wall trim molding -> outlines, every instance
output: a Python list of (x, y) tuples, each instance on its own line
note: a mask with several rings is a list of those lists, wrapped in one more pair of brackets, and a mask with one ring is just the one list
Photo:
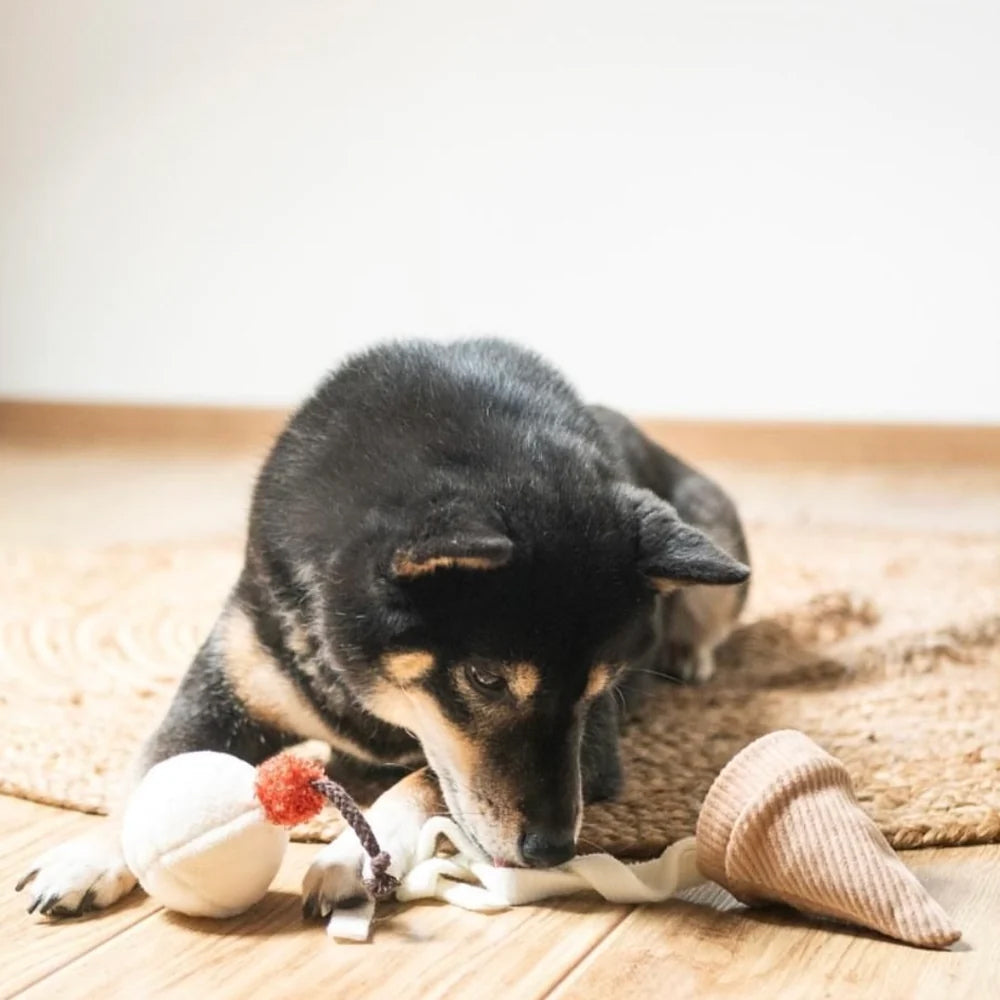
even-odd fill
[(728, 460), (767, 463), (792, 462), (796, 463), (905, 465), (912, 464), (981, 466), (1000, 467), (1000, 425), (784, 422), (770, 421), (685, 421), (650, 418), (638, 422), (654, 439), (666, 443), (680, 454), (707, 460)]
[(120, 448), (197, 449), (212, 451), (247, 450), (265, 450), (282, 427), (290, 411), (276, 408), (65, 402), (8, 399), (0, 401), (0, 442), (22, 446), (53, 448), (116, 447)]
[[(774, 463), (843, 464), (920, 464), (1000, 467), (1000, 425), (825, 423), (763, 421), (698, 421), (640, 417), (637, 422), (653, 437), (688, 459)], [(196, 449), (211, 451), (265, 451), (286, 420), (289, 410), (270, 408), (45, 402), (10, 399), (0, 401), (0, 443), (9, 446), (63, 448)]]

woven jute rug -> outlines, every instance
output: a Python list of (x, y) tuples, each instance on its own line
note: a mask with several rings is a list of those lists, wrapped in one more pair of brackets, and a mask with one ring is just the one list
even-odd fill
[[(652, 854), (693, 829), (700, 802), (717, 772), (746, 743), (768, 731), (788, 727), (802, 729), (846, 763), (863, 804), (896, 848), (1000, 841), (1000, 536), (909, 533), (880, 528), (750, 524), (755, 577), (752, 598), (742, 624), (720, 652), (716, 678), (700, 688), (657, 681), (641, 717), (624, 736), (628, 786), (621, 801), (588, 809), (581, 845), (635, 857)], [(0, 551), (0, 792), (90, 812), (104, 812), (118, 774), (161, 715), (175, 685), (217, 613), (239, 567), (239, 539), (85, 549), (27, 547)], [(303, 837), (329, 835), (338, 828), (334, 816), (298, 833)], [(354, 790), (370, 795), (370, 784)]]

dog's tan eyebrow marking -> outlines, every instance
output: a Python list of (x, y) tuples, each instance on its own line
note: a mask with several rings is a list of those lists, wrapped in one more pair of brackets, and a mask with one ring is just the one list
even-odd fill
[(533, 664), (525, 662), (510, 664), (504, 672), (504, 676), (510, 690), (519, 701), (528, 701), (538, 689), (540, 682), (540, 673), (537, 667)]
[(594, 666), (590, 671), (587, 684), (583, 696), (586, 699), (591, 699), (596, 697), (607, 689), (611, 682), (613, 674), (612, 668), (607, 663), (601, 663)]
[(386, 654), (383, 658), (383, 665), (387, 673), (397, 684), (404, 685), (415, 683), (427, 675), (432, 669), (434, 665), (434, 657), (429, 651), (415, 650), (406, 652)]
[(445, 568), (458, 568), (472, 570), (488, 570), (496, 568), (496, 563), (484, 557), (468, 556), (459, 557), (447, 556), (434, 556), (419, 561), (405, 554), (397, 554), (392, 563), (393, 572), (400, 577), (411, 578), (424, 575)]

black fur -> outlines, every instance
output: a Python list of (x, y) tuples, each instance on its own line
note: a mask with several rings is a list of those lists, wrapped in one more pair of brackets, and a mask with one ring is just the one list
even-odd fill
[[(413, 685), (438, 708), (443, 728), (456, 730), (482, 758), (476, 802), (514, 819), (542, 847), (518, 860), (555, 857), (577, 818), (579, 788), (588, 801), (615, 795), (621, 786), (617, 715), (611, 690), (585, 705), (581, 699), (595, 665), (630, 666), (655, 663), (668, 670), (677, 594), (658, 595), (654, 584), (717, 585), (737, 593), (732, 605), (738, 613), (748, 573), (745, 547), (734, 507), (716, 486), (647, 440), (619, 414), (585, 407), (563, 379), (533, 354), (494, 339), (444, 345), (416, 342), (389, 344), (358, 355), (330, 375), (292, 418), (263, 466), (254, 494), (244, 568), (229, 605), (249, 616), (261, 646), (328, 725), (385, 763), (415, 763), (428, 746), (380, 708), (379, 696), (394, 684), (386, 669), (387, 654), (429, 650), (435, 665)], [(257, 761), (301, 735), (252, 718), (225, 679), (225, 639), (221, 631), (205, 643), (149, 752), (147, 763), (183, 750), (214, 747)], [(499, 673), (512, 664), (532, 664), (541, 683), (526, 703), (515, 706), (509, 692), (494, 696), (469, 686), (468, 665)], [(430, 753), (450, 805), (470, 779), (444, 765)], [(474, 819), (455, 815), (473, 837), (484, 838)]]

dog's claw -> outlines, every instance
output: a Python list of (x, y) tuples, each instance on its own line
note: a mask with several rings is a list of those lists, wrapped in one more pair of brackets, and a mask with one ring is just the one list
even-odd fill
[(15, 891), (20, 892), (31, 882), (40, 870), (36, 867), (31, 870), (21, 877), (15, 885)]
[(96, 890), (92, 887), (85, 892), (76, 908), (63, 910), (60, 909), (52, 911), (58, 915), (70, 917), (79, 917), (91, 912), (95, 909), (94, 903), (96, 895)]
[(122, 857), (117, 835), (109, 830), (83, 836), (49, 850), (38, 859), (16, 885), (18, 892), (31, 883), (31, 903), (27, 911), (47, 917), (76, 917), (93, 910), (103, 909), (131, 890), (136, 881)]
[(45, 897), (37, 896), (28, 912), (32, 913), (36, 907), (40, 915), (65, 918), (71, 918), (80, 917), (95, 910), (96, 889), (92, 887), (85, 892), (76, 906), (72, 907), (61, 905), (61, 896), (56, 892)]

